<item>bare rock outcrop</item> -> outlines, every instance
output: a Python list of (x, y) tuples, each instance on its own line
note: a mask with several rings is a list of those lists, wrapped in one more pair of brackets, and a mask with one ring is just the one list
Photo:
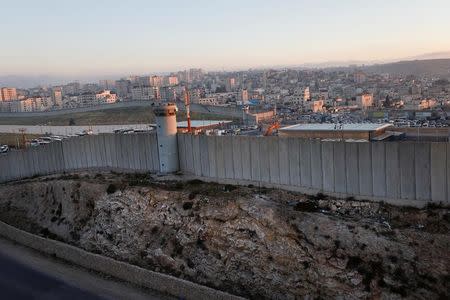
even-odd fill
[(413, 299), (448, 297), (450, 260), (449, 211), (444, 208), (415, 209), (394, 207), (378, 203), (362, 202), (351, 200), (327, 199), (324, 194), (313, 197), (277, 190), (235, 187), (197, 182), (180, 183), (170, 182), (156, 182), (149, 179), (122, 177), (118, 175), (102, 175), (95, 178), (66, 177), (44, 181), (33, 180), (0, 186), (0, 219), (30, 231), (63, 240), (88, 250), (237, 294), (256, 299), (336, 298), (341, 296), (347, 299), (376, 298), (392, 299), (405, 297)]

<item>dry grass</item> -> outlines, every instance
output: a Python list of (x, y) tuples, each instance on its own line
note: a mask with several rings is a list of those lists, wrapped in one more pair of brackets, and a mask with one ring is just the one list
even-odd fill
[[(117, 108), (97, 111), (67, 114), (57, 116), (39, 117), (2, 117), (0, 120), (0, 125), (58, 125), (60, 126), (69, 125), (71, 119), (74, 121), (75, 125), (97, 125), (120, 124), (144, 124), (155, 123), (155, 117), (150, 107), (132, 107), (130, 108)], [(227, 116), (197, 113), (191, 113), (191, 118), (195, 120), (232, 120), (232, 118)], [(178, 112), (177, 119), (181, 121), (186, 119), (186, 116), (184, 112)]]
[[(11, 147), (16, 147), (19, 145), (20, 148), (24, 147), (23, 142), (23, 137), (21, 134), (13, 133), (0, 133), (0, 145), (4, 145), (5, 144)], [(39, 137), (39, 135), (27, 134), (25, 134), (25, 138), (28, 142), (29, 141), (38, 137)]]

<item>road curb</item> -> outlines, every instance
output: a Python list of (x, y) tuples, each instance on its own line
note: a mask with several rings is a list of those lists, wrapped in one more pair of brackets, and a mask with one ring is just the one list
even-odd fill
[(51, 255), (87, 269), (106, 274), (122, 280), (182, 299), (209, 299), (226, 300), (245, 299), (227, 293), (168, 275), (148, 270), (103, 256), (85, 251), (79, 248), (57, 241), (37, 236), (19, 229), (0, 221), (0, 235), (8, 239), (41, 252)]

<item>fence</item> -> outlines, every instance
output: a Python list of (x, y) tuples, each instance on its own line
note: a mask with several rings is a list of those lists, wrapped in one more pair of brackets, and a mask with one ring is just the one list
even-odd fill
[(221, 182), (228, 181), (232, 183), (251, 183), (256, 185), (281, 187), (308, 193), (322, 192), (341, 197), (353, 196), (358, 199), (382, 200), (398, 204), (420, 205), (428, 201), (450, 203), (450, 143), (410, 142), (383, 142), (367, 143), (329, 142), (294, 138), (234, 136), (195, 136), (183, 134), (178, 136), (180, 167), (182, 171)]
[(45, 175), (77, 170), (90, 169), (103, 169), (140, 172), (157, 172), (159, 169), (159, 158), (156, 134), (146, 134), (107, 134), (77, 137), (36, 147), (32, 147), (26, 150), (12, 151), (6, 155), (0, 155), (0, 182), (4, 182), (17, 179), (30, 177), (38, 175)]
[[(295, 138), (236, 136), (197, 136), (185, 134), (178, 134), (178, 154), (181, 172), (201, 177), (206, 180), (292, 189), (311, 194), (321, 192), (341, 197), (353, 196), (358, 199), (382, 200), (397, 204), (422, 205), (429, 201), (450, 204), (450, 143), (440, 142), (384, 142), (366, 143), (328, 142)], [(0, 155), (0, 182), (35, 176), (87, 169), (101, 169), (137, 172), (159, 172), (159, 158), (156, 134), (103, 134), (99, 135), (79, 137), (24, 150), (11, 152), (6, 155)]]

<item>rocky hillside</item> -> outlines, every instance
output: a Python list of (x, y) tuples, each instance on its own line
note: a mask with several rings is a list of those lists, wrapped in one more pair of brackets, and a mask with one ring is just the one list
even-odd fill
[(198, 181), (183, 182), (157, 181), (145, 176), (128, 176), (115, 174), (79, 175), (36, 179), (0, 186), (0, 220), (32, 232), (68, 242), (85, 249), (161, 272), (167, 273), (219, 289), (254, 299), (295, 299), (310, 296), (316, 298), (335, 298), (341, 295), (349, 299), (376, 298), (444, 299), (449, 297), (450, 243), (450, 214), (448, 209), (432, 207), (426, 209), (400, 208), (376, 203), (331, 199), (323, 195), (311, 197), (285, 191), (202, 183)]

